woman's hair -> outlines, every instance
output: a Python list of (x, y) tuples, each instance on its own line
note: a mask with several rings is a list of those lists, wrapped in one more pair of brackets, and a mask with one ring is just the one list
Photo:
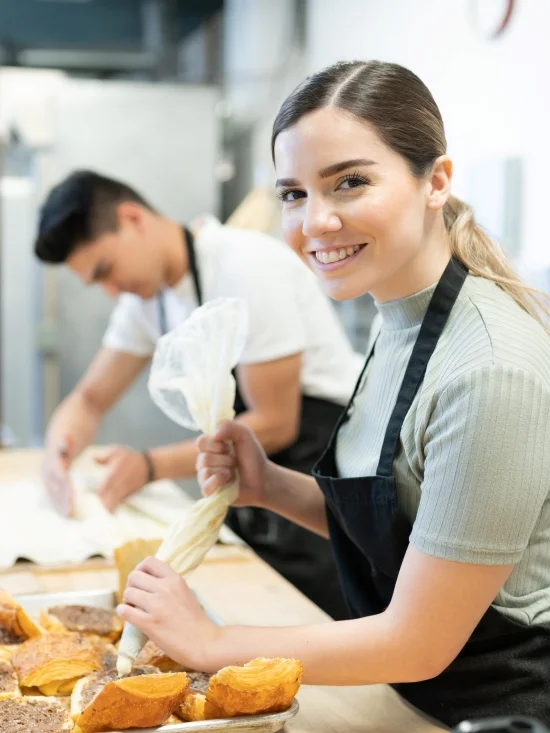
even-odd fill
[[(419, 179), (427, 175), (438, 157), (446, 153), (447, 144), (441, 114), (429, 90), (413, 72), (397, 64), (374, 61), (365, 62), (356, 61), (337, 63), (309, 77), (293, 91), (283, 104), (274, 122), (272, 136), (272, 155), (277, 136), (295, 124), (305, 115), (328, 106), (339, 108), (365, 121), (374, 128), (386, 145), (405, 159), (412, 174)], [(450, 196), (444, 208), (444, 221), (449, 237), (452, 254), (465, 265), (471, 273), (494, 281), (527, 312), (544, 325), (543, 315), (550, 317), (550, 311), (543, 302), (544, 295), (524, 284), (510, 265), (502, 251), (475, 222), (472, 209), (458, 198)]]

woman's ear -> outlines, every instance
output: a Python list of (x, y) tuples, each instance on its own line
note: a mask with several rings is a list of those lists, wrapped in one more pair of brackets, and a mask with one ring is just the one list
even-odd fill
[(428, 208), (435, 210), (442, 209), (450, 195), (453, 167), (452, 161), (446, 154), (437, 158), (428, 177), (427, 200)]

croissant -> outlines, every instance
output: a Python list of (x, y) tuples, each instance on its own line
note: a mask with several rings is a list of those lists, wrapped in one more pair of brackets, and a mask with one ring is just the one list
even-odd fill
[(27, 731), (34, 733), (62, 733), (73, 730), (73, 725), (69, 713), (55, 698), (41, 697), (19, 697), (11, 699), (0, 701), (0, 730), (4, 733), (20, 733)]
[(97, 635), (111, 642), (115, 642), (119, 639), (122, 632), (123, 624), (115, 611), (99, 607), (76, 605), (65, 605), (52, 607), (42, 611), (40, 617), (41, 626), (48, 631), (56, 632), (69, 631)]
[(0, 660), (0, 701), (21, 696), (17, 675), (12, 665), (8, 662), (4, 660)]
[(189, 680), (185, 673), (171, 673), (161, 674), (155, 667), (153, 673), (148, 671), (153, 668), (142, 667), (134, 670), (131, 675), (119, 678), (115, 670), (89, 676), (79, 681), (74, 688), (71, 701), (71, 714), (75, 724), (75, 730), (79, 733), (96, 733), (100, 731), (155, 727), (164, 724), (171, 715), (182, 702), (189, 686)]
[(22, 606), (4, 589), (0, 588), (0, 658), (9, 661), (17, 646), (27, 639), (40, 635), (42, 631), (32, 620), (27, 614)]
[(95, 671), (102, 669), (104, 644), (99, 643), (97, 639), (72, 632), (46, 634), (22, 643), (12, 656), (12, 663), (18, 675), (21, 686), (38, 688), (46, 696), (70, 694), (78, 679)]
[(281, 712), (289, 708), (300, 686), (303, 672), (302, 664), (296, 660), (279, 658), (271, 659), (258, 658), (242, 666), (230, 666), (224, 668), (211, 677), (205, 694), (191, 689), (177, 711), (177, 715), (186, 721), (192, 721)]

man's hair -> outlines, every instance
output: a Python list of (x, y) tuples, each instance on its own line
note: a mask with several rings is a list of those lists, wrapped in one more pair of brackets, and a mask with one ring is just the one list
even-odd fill
[(90, 242), (107, 232), (115, 232), (118, 227), (116, 209), (119, 204), (128, 201), (136, 202), (153, 212), (153, 208), (133, 188), (123, 183), (88, 170), (77, 170), (70, 175), (51, 190), (40, 212), (38, 231), (34, 247), (36, 256), (43, 262), (59, 264), (65, 262), (72, 252), (79, 247)]

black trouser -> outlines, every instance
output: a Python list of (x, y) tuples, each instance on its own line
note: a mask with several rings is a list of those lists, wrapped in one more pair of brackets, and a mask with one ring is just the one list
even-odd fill
[[(226, 522), (256, 553), (334, 619), (339, 620), (349, 617), (342, 593), (331, 546), (329, 541), (270, 511), (254, 508), (230, 508)], [(302, 410), (300, 434), (296, 444), (269, 458), (279, 465), (304, 473), (309, 474), (329, 441), (332, 430), (343, 408), (338, 405), (322, 400), (305, 397), (302, 402)]]

